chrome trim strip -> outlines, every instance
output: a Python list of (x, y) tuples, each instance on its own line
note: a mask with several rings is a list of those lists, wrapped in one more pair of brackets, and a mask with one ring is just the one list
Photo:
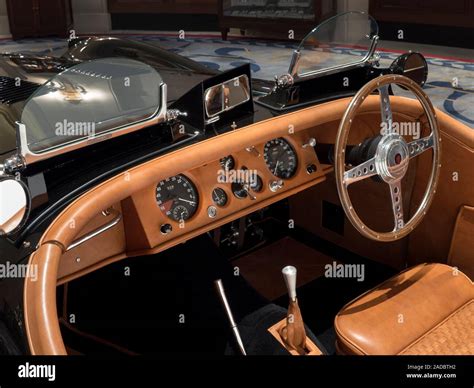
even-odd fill
[(81, 237), (74, 241), (67, 247), (66, 252), (76, 247), (97, 236), (117, 225), (121, 221), (122, 217), (121, 213), (117, 210), (112, 208), (102, 213), (106, 216), (107, 215), (114, 214), (114, 218), (110, 221), (102, 226), (97, 228), (92, 231), (87, 233)]
[(118, 127), (104, 132), (92, 138), (88, 138), (56, 147), (48, 151), (37, 153), (29, 149), (27, 138), (27, 129), (25, 125), (18, 121), (16, 122), (17, 130), (17, 139), (19, 151), (24, 161), (26, 166), (59, 155), (91, 145), (96, 143), (140, 130), (140, 129), (166, 121), (167, 105), (167, 85), (164, 83), (159, 84), (162, 107), (157, 109), (151, 118), (129, 125)]

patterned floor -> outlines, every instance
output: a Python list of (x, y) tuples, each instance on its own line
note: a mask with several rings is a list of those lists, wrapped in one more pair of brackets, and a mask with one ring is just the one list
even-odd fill
[[(184, 41), (170, 36), (160, 35), (132, 35), (131, 39), (146, 41), (182, 55), (215, 69), (224, 70), (246, 63), (250, 62), (254, 77), (264, 79), (271, 79), (276, 75), (282, 74), (287, 71), (290, 58), (295, 44), (287, 42), (266, 41), (254, 39), (232, 39), (228, 41), (223, 41), (215, 37), (188, 36)], [(474, 129), (474, 60), (432, 57), (428, 56), (429, 72), (428, 82), (425, 86), (426, 91), (436, 106)], [(61, 55), (67, 45), (63, 39), (29, 39), (15, 42), (10, 40), (0, 41), (0, 52), (33, 52), (43, 54)], [(399, 54), (379, 46), (381, 57), (381, 65), (389, 65)], [(364, 54), (359, 50), (349, 49), (340, 49), (345, 55), (359, 56)], [(453, 80), (457, 80), (457, 86), (453, 88)]]

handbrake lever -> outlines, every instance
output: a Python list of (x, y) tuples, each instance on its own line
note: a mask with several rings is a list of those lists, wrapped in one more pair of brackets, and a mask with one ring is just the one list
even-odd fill
[(222, 280), (219, 279), (214, 282), (218, 293), (227, 316), (235, 339), (239, 349), (242, 355), (247, 356), (246, 351), (244, 347), (242, 339), (236, 323), (235, 322), (231, 309), (226, 296)]

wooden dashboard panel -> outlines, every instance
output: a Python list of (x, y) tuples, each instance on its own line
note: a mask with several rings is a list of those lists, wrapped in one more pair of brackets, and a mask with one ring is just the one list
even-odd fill
[[(272, 192), (269, 187), (270, 182), (278, 179), (269, 170), (264, 159), (264, 143), (256, 145), (251, 151), (245, 149), (231, 155), (236, 161), (235, 169), (239, 170), (244, 166), (250, 170), (256, 170), (263, 182), (263, 188), (261, 192), (253, 193), (255, 200), (249, 198), (239, 199), (233, 195), (230, 182), (219, 183), (218, 174), (222, 167), (218, 159), (214, 161), (182, 173), (194, 183), (198, 192), (199, 200), (197, 211), (189, 220), (179, 223), (166, 216), (160, 209), (156, 200), (156, 188), (159, 181), (134, 194), (122, 202), (125, 224), (128, 254), (140, 254), (144, 250), (158, 247), (164, 244), (168, 248), (174, 241), (182, 242), (183, 235), (188, 239), (224, 224), (232, 220), (255, 211), (296, 193), (324, 180), (325, 176), (325, 170), (320, 164), (312, 147), (301, 147), (311, 138), (305, 131), (284, 136), (285, 140), (289, 142), (297, 154), (298, 165), (295, 174), (292, 178), (284, 180), (284, 186), (276, 192)], [(224, 189), (228, 198), (227, 204), (223, 207), (216, 207), (212, 199), (212, 190), (217, 187)], [(159, 229), (164, 224), (172, 225), (172, 231), (165, 235)], [(215, 206), (217, 210), (217, 216), (210, 218), (207, 210), (209, 206)], [(310, 174), (306, 171), (308, 165), (316, 165), (316, 171)]]

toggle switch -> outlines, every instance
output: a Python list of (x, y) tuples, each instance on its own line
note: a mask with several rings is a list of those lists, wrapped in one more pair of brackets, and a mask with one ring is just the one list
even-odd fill
[(316, 139), (312, 137), (310, 138), (309, 138), (307, 142), (302, 145), (302, 148), (313, 147), (315, 147), (317, 143)]

